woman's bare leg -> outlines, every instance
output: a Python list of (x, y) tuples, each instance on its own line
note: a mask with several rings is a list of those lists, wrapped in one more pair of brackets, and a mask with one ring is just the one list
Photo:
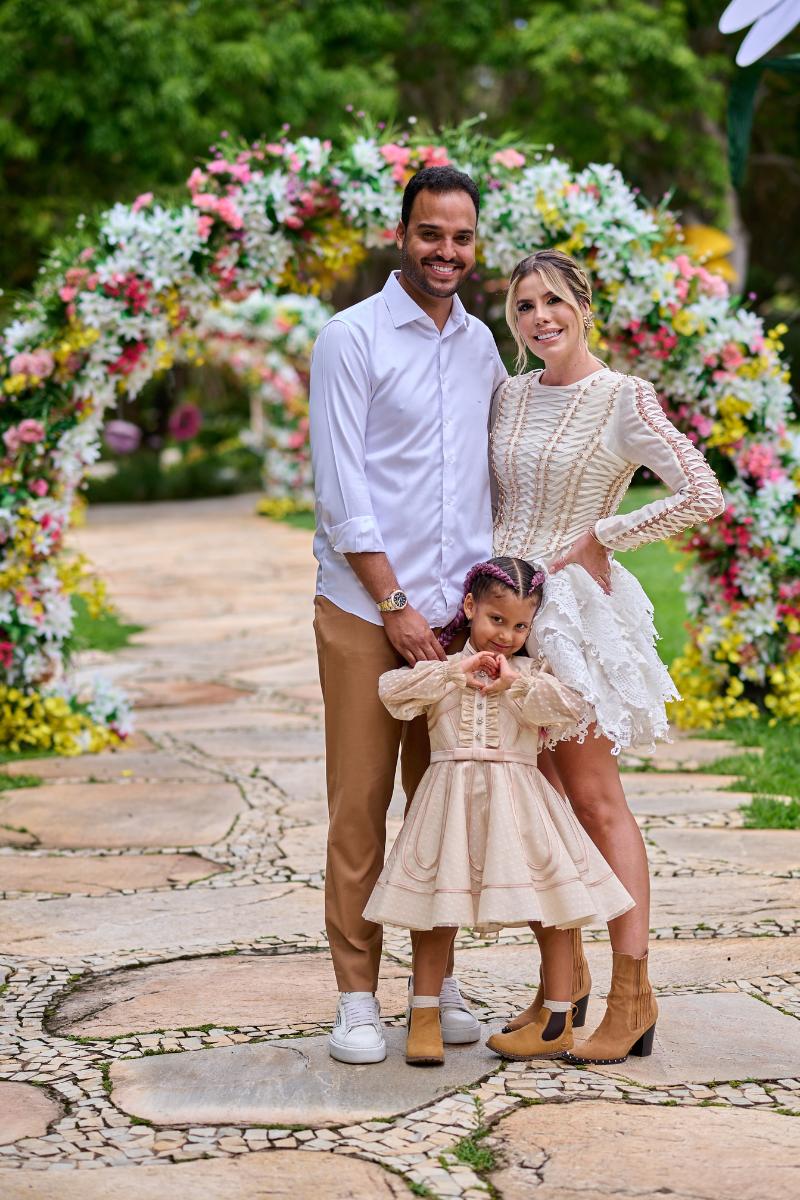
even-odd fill
[(641, 959), (648, 949), (650, 892), (649, 868), (643, 839), (625, 798), (616, 757), (611, 754), (612, 743), (604, 737), (595, 738), (591, 726), (585, 742), (560, 742), (553, 753), (559, 778), (577, 817), (596, 846), (635, 901), (635, 907), (609, 923), (610, 940), (614, 951)]

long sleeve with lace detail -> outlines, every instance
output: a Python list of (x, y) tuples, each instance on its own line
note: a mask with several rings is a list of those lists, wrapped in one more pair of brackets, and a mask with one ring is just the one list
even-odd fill
[(419, 662), (412, 668), (405, 667), (381, 674), (379, 681), (379, 697), (391, 715), (399, 720), (411, 720), (425, 712), (443, 698), (449, 686), (453, 685), (462, 689), (466, 687), (466, 680), (460, 665), (461, 654), (450, 657), (447, 661), (429, 661)]
[(605, 517), (594, 524), (594, 534), (601, 543), (613, 550), (627, 550), (675, 535), (695, 524), (711, 520), (723, 511), (724, 503), (721, 490), (714, 474), (699, 451), (668, 420), (650, 383), (630, 376), (617, 404), (605, 438), (607, 448), (631, 464), (651, 469), (673, 492), (671, 496), (657, 500), (630, 513)]
[(532, 666), (529, 672), (523, 673), (520, 660), (515, 660), (514, 664), (520, 671), (520, 677), (512, 683), (507, 692), (508, 698), (518, 702), (523, 722), (530, 726), (547, 728), (549, 744), (575, 734), (590, 719), (587, 704), (577, 692), (557, 680), (546, 662), (539, 666)]

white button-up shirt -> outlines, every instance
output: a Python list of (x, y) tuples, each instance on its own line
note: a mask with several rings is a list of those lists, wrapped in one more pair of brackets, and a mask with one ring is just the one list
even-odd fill
[(489, 409), (493, 393), (507, 376), (489, 328), (466, 312), (457, 295), (442, 333), (392, 274), (381, 292), (334, 316), (319, 334), (312, 357), (310, 396), (310, 434), (316, 498), (315, 556), (318, 560), (317, 593), (344, 610), (378, 625), (382, 621), (375, 603), (348, 564), (345, 553), (385, 552), (410, 603), (434, 626), (444, 625), (458, 610), (465, 574), (474, 563), (492, 555), (492, 524), (487, 451)]

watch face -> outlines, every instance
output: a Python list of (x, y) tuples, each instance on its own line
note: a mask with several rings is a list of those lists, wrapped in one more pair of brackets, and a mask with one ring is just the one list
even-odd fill
[(406, 594), (400, 590), (396, 590), (392, 598), (396, 608), (401, 608), (406, 606), (408, 602)]

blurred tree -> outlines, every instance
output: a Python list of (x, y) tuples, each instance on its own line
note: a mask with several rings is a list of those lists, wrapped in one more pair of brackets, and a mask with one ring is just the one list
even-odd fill
[(270, 0), (97, 0), (5, 0), (0, 6), (0, 154), (4, 167), (0, 193), (0, 218), (6, 236), (0, 255), (0, 275), (6, 286), (27, 285), (43, 249), (55, 234), (73, 227), (77, 214), (146, 189), (160, 191), (185, 179), (196, 156), (204, 154), (223, 128), (252, 139), (285, 123), (335, 136), (348, 102), (376, 112), (390, 108), (394, 100), (393, 69), (383, 46), (391, 43), (396, 24), (389, 11), (363, 0), (307, 0), (302, 4)]

